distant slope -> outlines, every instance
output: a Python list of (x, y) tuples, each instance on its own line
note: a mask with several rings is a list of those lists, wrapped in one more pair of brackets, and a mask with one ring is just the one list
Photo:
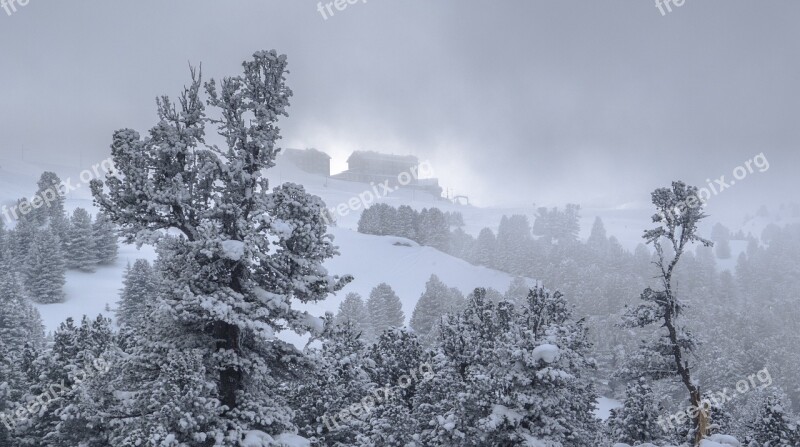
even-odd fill
[[(489, 269), (475, 266), (429, 247), (422, 247), (413, 242), (398, 238), (363, 235), (355, 231), (361, 209), (337, 217), (337, 226), (329, 228), (342, 254), (325, 264), (333, 274), (352, 274), (356, 279), (340, 293), (323, 302), (305, 306), (306, 310), (321, 316), (327, 311), (335, 312), (346, 293), (356, 292), (367, 298), (372, 288), (382, 282), (388, 283), (403, 301), (403, 309), (408, 319), (431, 274), (436, 274), (449, 286), (459, 288), (465, 295), (476, 287), (491, 287), (503, 292), (512, 279), (509, 275)], [(155, 253), (152, 247), (145, 246), (139, 251), (131, 246), (122, 246), (119, 259), (114, 265), (101, 267), (94, 273), (68, 271), (65, 289), (67, 299), (66, 303), (38, 306), (48, 331), (52, 331), (68, 317), (79, 319), (85, 314), (91, 317), (101, 314), (111, 317), (117, 302), (126, 265), (140, 258), (155, 260)], [(321, 196), (330, 208), (346, 202), (373, 187), (367, 184), (325, 178), (302, 172), (289, 163), (279, 159), (278, 166), (267, 173), (272, 185), (290, 182), (303, 184), (309, 193)], [(67, 166), (32, 164), (17, 160), (0, 160), (0, 203), (10, 204), (17, 198), (31, 195), (36, 189), (36, 181), (43, 170), (52, 170), (64, 178), (71, 177), (76, 184), (81, 170)], [(419, 209), (432, 206), (464, 212), (470, 222), (480, 221), (481, 209), (455, 205), (424, 192), (408, 189), (402, 189), (380, 199), (395, 206), (407, 204)], [(79, 206), (95, 212), (88, 187), (84, 185), (67, 196), (66, 206), (69, 211)], [(489, 212), (489, 219), (499, 221), (499, 215)], [(395, 246), (396, 241), (401, 241), (412, 246)]]
[[(504, 293), (513, 278), (508, 274), (483, 267), (478, 267), (429, 247), (425, 247), (403, 238), (365, 235), (347, 229), (331, 228), (336, 244), (340, 246), (341, 255), (329, 261), (326, 265), (331, 273), (338, 274), (350, 273), (356, 279), (334, 298), (310, 307), (315, 310), (335, 312), (344, 295), (350, 292), (356, 292), (366, 299), (372, 288), (382, 282), (389, 284), (395, 291), (403, 302), (403, 309), (408, 320), (431, 274), (436, 274), (447, 286), (459, 288), (465, 295), (477, 287), (492, 287)], [(413, 245), (411, 246), (394, 245), (397, 242)]]
[[(473, 266), (461, 260), (428, 247), (422, 247), (412, 242), (399, 238), (364, 235), (347, 229), (330, 228), (340, 249), (341, 255), (327, 262), (326, 266), (332, 274), (352, 274), (356, 279), (336, 296), (332, 296), (322, 302), (301, 307), (316, 315), (324, 315), (326, 311), (335, 312), (346, 293), (356, 292), (367, 298), (372, 288), (382, 282), (388, 283), (402, 300), (404, 311), (408, 320), (431, 274), (436, 274), (449, 286), (458, 288), (466, 294), (476, 287), (491, 287), (504, 292), (513, 278), (504, 273), (482, 267)], [(67, 301), (63, 304), (38, 305), (48, 332), (56, 329), (60, 323), (69, 317), (79, 320), (84, 314), (93, 317), (101, 313), (113, 318), (113, 314), (106, 311), (106, 306), (112, 309), (116, 308), (125, 267), (139, 258), (154, 260), (155, 254), (153, 248), (145, 246), (140, 251), (131, 246), (123, 245), (118, 260), (113, 266), (99, 267), (95, 273), (68, 271), (65, 289)], [(398, 241), (414, 244), (410, 247), (393, 245)]]

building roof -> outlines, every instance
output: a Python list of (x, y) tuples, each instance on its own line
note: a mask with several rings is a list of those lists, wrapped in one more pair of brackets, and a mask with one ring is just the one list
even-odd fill
[(406, 164), (411, 164), (415, 165), (420, 163), (417, 157), (412, 155), (402, 155), (386, 154), (373, 151), (354, 151), (347, 160), (348, 164), (359, 159), (364, 160), (401, 163)]

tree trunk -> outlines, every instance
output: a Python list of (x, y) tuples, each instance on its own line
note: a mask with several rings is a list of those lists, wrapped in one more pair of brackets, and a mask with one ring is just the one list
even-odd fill
[[(219, 388), (219, 393), (222, 404), (228, 407), (229, 410), (235, 409), (237, 405), (236, 394), (242, 387), (242, 374), (240, 370), (237, 366), (227, 366), (220, 371)], [(217, 341), (216, 347), (218, 351), (233, 351), (238, 358), (240, 352), (239, 345), (240, 331), (237, 326), (221, 321), (217, 321), (214, 325), (214, 334)], [(230, 356), (226, 355), (223, 357), (227, 358)]]

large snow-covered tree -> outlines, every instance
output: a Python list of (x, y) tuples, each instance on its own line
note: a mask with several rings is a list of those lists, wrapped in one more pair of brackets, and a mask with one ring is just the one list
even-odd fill
[[(216, 445), (239, 446), (250, 432), (275, 434), (290, 430), (290, 411), (276, 394), (281, 371), (289, 369), (292, 356), (301, 355), (293, 347), (276, 339), (276, 333), (287, 328), (302, 333), (319, 329), (322, 321), (294, 308), (293, 302), (315, 302), (342, 288), (351, 278), (330, 276), (322, 264), (337, 253), (321, 216), (325, 208), (321, 199), (307, 194), (300, 185), (286, 184), (272, 189), (263, 171), (274, 166), (279, 136), (278, 119), (286, 114), (292, 92), (285, 83), (287, 58), (272, 51), (259, 51), (243, 64), (243, 74), (203, 84), (199, 70), (191, 69), (191, 81), (176, 103), (164, 96), (157, 101), (159, 121), (144, 138), (131, 128), (114, 132), (112, 146), (114, 169), (104, 182), (93, 181), (91, 187), (97, 204), (119, 228), (127, 243), (155, 242), (164, 239), (166, 230), (178, 231), (180, 237), (168, 240), (160, 252), (171, 260), (163, 263), (163, 295), (160, 299), (161, 316), (154, 316), (159, 326), (143, 333), (138, 359), (148, 355), (169, 355), (172, 347), (146, 341), (149, 337), (172, 336), (170, 344), (187, 347), (194, 356), (186, 359), (184, 371), (194, 367), (198, 396), (207, 403), (188, 402), (182, 412), (215, 416), (189, 428), (153, 418), (147, 419), (149, 435), (162, 433), (188, 445), (202, 445), (214, 438)], [(129, 391), (140, 397), (140, 408), (157, 412), (170, 402), (145, 398), (155, 390), (140, 387)], [(143, 383), (183, 383), (153, 373)], [(221, 405), (218, 417), (207, 407), (215, 398)], [(214, 127), (218, 138), (213, 141), (206, 130)], [(204, 390), (206, 378), (214, 386), (211, 391)]]

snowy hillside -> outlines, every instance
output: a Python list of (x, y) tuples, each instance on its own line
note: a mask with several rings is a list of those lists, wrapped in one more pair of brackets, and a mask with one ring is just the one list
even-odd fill
[[(404, 313), (408, 319), (430, 275), (435, 273), (445, 283), (467, 294), (476, 287), (491, 287), (503, 292), (513, 278), (505, 273), (483, 267), (478, 267), (429, 247), (421, 247), (417, 243), (400, 238), (365, 235), (355, 232), (363, 205), (335, 215), (336, 226), (329, 227), (341, 254), (326, 264), (332, 274), (352, 274), (356, 279), (337, 295), (317, 304), (306, 306), (308, 311), (321, 315), (327, 312), (336, 312), (339, 303), (348, 292), (357, 292), (366, 298), (372, 288), (381, 282), (388, 283), (402, 300)], [(115, 307), (125, 267), (138, 258), (155, 260), (153, 247), (144, 247), (140, 251), (130, 246), (121, 246), (120, 256), (115, 265), (98, 268), (95, 273), (68, 271), (66, 289), (67, 301), (61, 304), (39, 305), (47, 330), (52, 331), (67, 317), (78, 319), (83, 315), (110, 314), (105, 309)], [(6, 159), (0, 161), (0, 204), (11, 205), (15, 198), (31, 195), (41, 171), (51, 169), (65, 179), (70, 178), (76, 188), (67, 195), (66, 208), (68, 213), (79, 206), (95, 212), (88, 187), (80, 181), (80, 170), (70, 166), (48, 165)], [(483, 227), (496, 228), (502, 216), (516, 213), (531, 216), (533, 208), (483, 208), (455, 204), (419, 190), (401, 188), (376, 200), (393, 206), (408, 205), (416, 209), (434, 206), (444, 211), (460, 212), (464, 217), (466, 232), (476, 235)], [(320, 196), (331, 210), (374, 188), (370, 184), (340, 180), (302, 172), (287, 160), (279, 158), (277, 166), (267, 172), (273, 186), (288, 182), (302, 184), (308, 192)], [(618, 237), (625, 246), (632, 247), (640, 241), (641, 221), (646, 218), (644, 210), (620, 209), (616, 210), (583, 210), (582, 237), (587, 237), (594, 215), (601, 215), (609, 228), (609, 233)], [(720, 270), (734, 270), (738, 254), (746, 250), (746, 242), (732, 241), (732, 258), (718, 261)], [(761, 217), (749, 220), (746, 228), (759, 234), (772, 220)], [(91, 287), (81, 286), (91, 280)], [(783, 224), (791, 219), (780, 219)]]
[[(341, 254), (325, 264), (332, 274), (351, 274), (356, 278), (343, 291), (323, 302), (307, 306), (305, 310), (318, 315), (336, 311), (340, 302), (348, 292), (357, 292), (366, 298), (373, 287), (382, 282), (388, 283), (402, 300), (404, 313), (408, 319), (431, 274), (436, 274), (447, 286), (459, 288), (465, 295), (477, 287), (490, 287), (504, 292), (513, 278), (507, 274), (483, 267), (478, 267), (429, 247), (420, 246), (414, 242), (400, 238), (365, 235), (355, 232), (360, 210), (337, 217), (337, 226), (329, 227)], [(139, 257), (154, 261), (155, 253), (152, 247), (146, 246), (139, 250), (132, 246), (121, 245), (119, 258), (114, 265), (99, 268), (93, 273), (68, 271), (65, 289), (67, 301), (59, 304), (38, 305), (48, 332), (56, 329), (68, 316), (78, 320), (84, 315), (95, 316), (101, 313), (107, 316), (114, 316), (105, 309), (115, 309), (125, 268)], [(273, 185), (288, 182), (302, 183), (308, 191), (323, 198), (331, 209), (370, 188), (368, 184), (331, 179), (304, 173), (288, 163), (281, 163), (268, 173)], [(19, 162), (5, 161), (0, 166), (1, 202), (9, 204), (17, 197), (30, 196), (41, 172), (46, 169), (52, 169), (64, 177), (73, 176), (77, 180), (79, 172), (64, 166), (42, 166)], [(382, 200), (395, 205), (407, 204), (417, 208), (434, 206), (447, 210), (460, 210), (468, 223), (480, 222), (481, 208), (457, 206), (444, 200), (438, 200), (425, 192), (400, 189)], [(84, 185), (68, 195), (66, 205), (68, 212), (77, 207), (83, 207), (95, 212), (88, 189)], [(300, 338), (285, 333), (287, 338), (300, 343)], [(500, 221), (493, 213), (487, 213), (492, 220)]]

